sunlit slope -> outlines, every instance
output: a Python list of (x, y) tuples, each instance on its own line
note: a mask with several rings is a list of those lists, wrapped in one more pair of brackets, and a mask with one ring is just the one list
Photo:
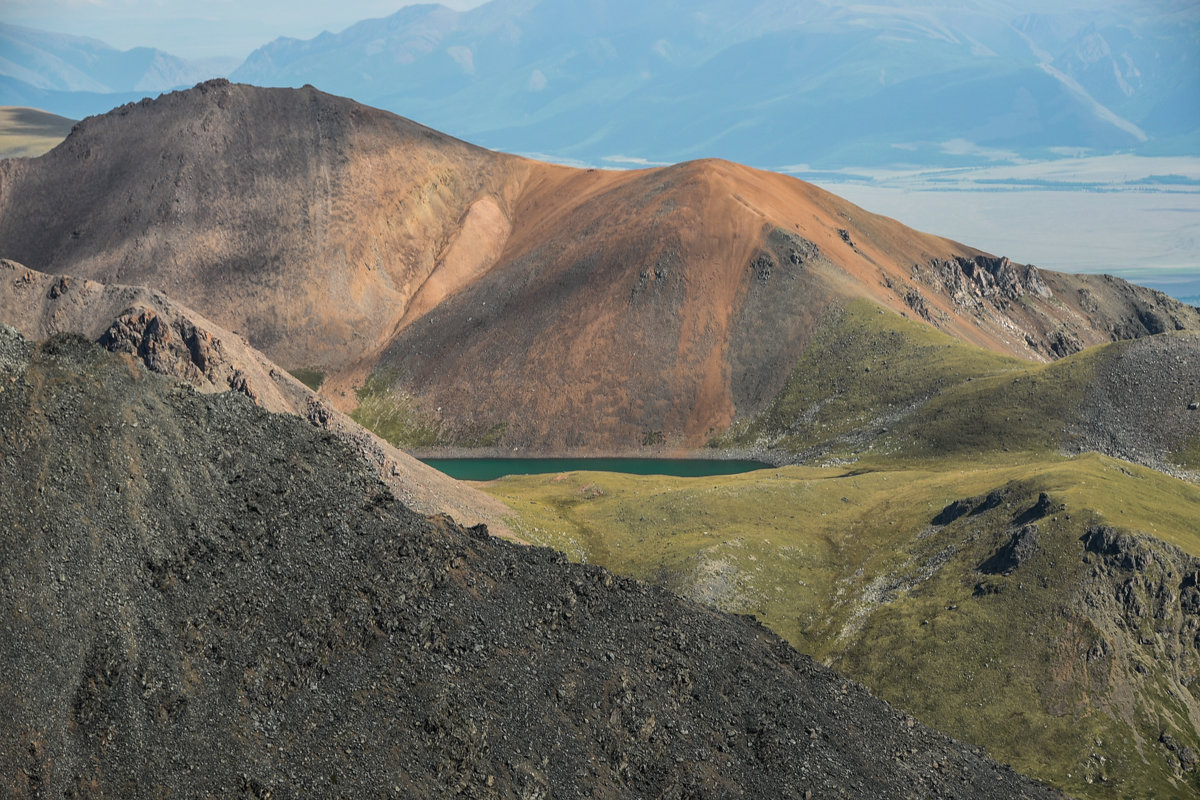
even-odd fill
[(37, 109), (13, 106), (2, 106), (0, 110), (0, 158), (35, 157), (44, 154), (62, 141), (69, 133), (76, 121)]
[(1050, 363), (1032, 363), (979, 348), (862, 299), (829, 306), (780, 390), (761, 412), (739, 419), (710, 446), (756, 450), (817, 465), (726, 478), (678, 479), (589, 474), (505, 479), (487, 487), (516, 510), (518, 535), (729, 610), (753, 613), (802, 649), (839, 667), (928, 722), (987, 747), (993, 755), (1083, 797), (1170, 797), (1200, 789), (1191, 755), (1200, 743), (1200, 707), (1193, 689), (1200, 670), (1200, 486), (1161, 472), (1195, 476), (1200, 458), (1200, 334), (1178, 331), (1090, 348)]
[(484, 487), (518, 511), (514, 526), (520, 536), (728, 610), (752, 613), (801, 649), (830, 662), (923, 720), (986, 747), (992, 755), (1082, 797), (1171, 797), (1197, 789), (1179, 759), (1180, 745), (1197, 750), (1200, 706), (1192, 692), (1199, 665), (1196, 575), (1200, 565), (1200, 487), (1124, 462), (1092, 454), (1071, 459), (948, 459), (936, 466), (859, 472), (794, 467), (730, 477), (687, 479), (585, 473), (504, 479)]

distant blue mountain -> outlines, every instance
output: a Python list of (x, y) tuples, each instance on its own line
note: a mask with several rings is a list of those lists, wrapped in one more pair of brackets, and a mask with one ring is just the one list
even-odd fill
[[(54, 33), (18, 26), (0, 23), (0, 77), (7, 78), (4, 91), (43, 91), (49, 102), (78, 103), (81, 97), (136, 93), (138, 97), (196, 83), (214, 76), (209, 68), (197, 65), (157, 49), (142, 47), (122, 51), (96, 39)], [(88, 113), (106, 110), (116, 104), (113, 99), (95, 101), (101, 107), (90, 107)], [(0, 93), (0, 105), (16, 105), (13, 94)], [(54, 113), (76, 116), (61, 108), (52, 108)]]
[[(229, 77), (257, 85), (309, 85), (387, 109), (488, 147), (601, 164), (609, 160), (667, 162), (712, 155), (774, 169), (800, 163), (819, 169), (889, 164), (968, 165), (1086, 150), (1095, 153), (1200, 154), (1200, 7), (1189, 0), (1079, 2), (1059, 12), (1053, 0), (931, 0), (845, 5), (815, 0), (493, 0), (464, 13), (438, 5), (419, 5), (308, 40), (280, 38), (253, 52)], [(0, 104), (28, 104), (73, 117), (100, 112), (133, 98), (128, 93), (159, 91), (210, 77), (204, 70), (155, 50), (117, 51), (100, 42), (0, 26)]]
[(394, 15), (309, 40), (279, 39), (254, 52), (230, 77), (261, 85), (313, 85), (392, 110), (485, 146), (600, 162), (610, 155), (664, 162), (713, 155), (775, 168), (801, 161), (820, 167), (890, 163), (971, 164), (1009, 157), (1045, 157), (1055, 148), (1190, 154), (1200, 152), (1200, 11), (1192, 4), (1116, 3), (1059, 12), (1035, 10), (1052, 5), (989, 0), (843, 6), (808, 0), (699, 0), (693, 3), (622, 0), (496, 0), (461, 14), (439, 5), (408, 6)]

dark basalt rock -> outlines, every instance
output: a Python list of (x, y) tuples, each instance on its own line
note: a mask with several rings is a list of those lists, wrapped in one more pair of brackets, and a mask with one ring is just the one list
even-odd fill
[(919, 291), (914, 288), (910, 288), (904, 295), (904, 300), (907, 306), (923, 318), (927, 320), (931, 320), (931, 314), (927, 304), (924, 298)]
[(1052, 514), (1065, 511), (1065, 504), (1054, 501), (1048, 493), (1040, 491), (1037, 501), (1014, 519), (1014, 524), (1022, 524), (1045, 518)]
[(981, 514), (998, 507), (1003, 504), (1010, 493), (1009, 489), (994, 489), (987, 494), (971, 498), (956, 500), (949, 504), (932, 519), (932, 523), (938, 525), (946, 525), (968, 514), (973, 516)]
[(1139, 538), (1106, 525), (1089, 526), (1082, 539), (1085, 549), (1090, 552), (1109, 557), (1111, 562), (1122, 569), (1144, 571), (1148, 565), (1151, 555)]
[(946, 525), (968, 514), (973, 507), (972, 501), (967, 499), (960, 499), (954, 501), (948, 505), (932, 519), (932, 523), (936, 525)]
[(1083, 349), (1083, 344), (1079, 337), (1067, 330), (1060, 329), (1053, 332), (1046, 337), (1050, 351), (1058, 358), (1064, 358)]
[(979, 571), (986, 574), (1010, 574), (1035, 555), (1038, 549), (1038, 527), (1033, 524), (1027, 524), (1013, 533), (1011, 538), (992, 555), (978, 567)]
[(1200, 767), (1200, 757), (1191, 748), (1180, 744), (1169, 734), (1164, 731), (1160, 736), (1159, 742), (1170, 752), (1175, 755), (1178, 761), (1180, 773), (1189, 773)]
[(1105, 524), (1090, 524), (1081, 539), (1085, 562), (1092, 564), (1092, 579), (1083, 586), (1089, 607), (1106, 608), (1148, 656), (1162, 663), (1170, 663), (1185, 685), (1193, 682), (1200, 671), (1200, 560), (1169, 544), (1146, 536), (1129, 533)]
[(594, 567), (569, 564), (560, 553), (502, 542), (444, 519), (419, 517), (394, 498), (348, 445), (296, 418), (268, 415), (240, 394), (203, 395), (75, 337), (57, 337), (35, 350), (8, 329), (0, 330), (0, 613), (6, 625), (0, 640), (0, 779), (8, 796), (181, 797), (634, 797), (1049, 798), (1055, 794), (922, 725), (797, 652), (752, 620), (725, 615)]

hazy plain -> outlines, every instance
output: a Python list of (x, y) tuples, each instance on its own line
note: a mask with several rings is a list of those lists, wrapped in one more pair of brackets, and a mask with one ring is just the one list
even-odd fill
[(820, 185), (873, 212), (891, 216), (915, 228), (951, 238), (1016, 261), (1067, 272), (1109, 273), (1157, 289), (1194, 304), (1200, 303), (1200, 158), (1106, 156), (966, 169), (814, 172), (799, 165), (784, 170)]

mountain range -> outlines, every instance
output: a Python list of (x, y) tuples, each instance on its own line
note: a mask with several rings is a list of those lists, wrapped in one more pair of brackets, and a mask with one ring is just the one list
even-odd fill
[(153, 94), (192, 84), (213, 76), (214, 65), (193, 63), (153, 47), (139, 47), (123, 51), (94, 38), (66, 35), (0, 22), (0, 99), (0, 104), (38, 108), (75, 119)]
[[(1060, 274), (910, 228), (793, 178), (713, 158), (635, 172), (572, 168), (486, 150), (399, 116), (311, 88), (267, 89), (215, 80), (83, 120), (46, 156), (0, 161), (0, 323), (0, 342), (0, 413), (6, 456), (0, 506), (8, 523), (0, 591), (20, 630), (1, 653), (17, 724), (3, 730), (15, 792), (198, 789), (197, 773), (250, 795), (323, 789), (516, 796), (577, 790), (641, 796), (760, 793), (768, 783), (803, 796), (1037, 796), (1043, 790), (981, 760), (974, 746), (1078, 797), (1153, 797), (1193, 793), (1200, 777), (1198, 538), (1200, 449), (1200, 309), (1109, 276)], [(469, 488), (434, 476), (395, 446), (445, 454), (749, 454), (792, 467), (689, 482), (570, 472)], [(607, 568), (573, 566), (549, 551), (497, 542), (479, 526)], [(751, 613), (774, 631), (672, 598), (661, 587), (726, 612)], [(915, 716), (909, 719), (868, 698), (854, 680)], [(371, 731), (382, 724), (397, 748), (383, 752)], [(917, 718), (972, 743), (936, 739)], [(53, 697), (17, 696), (24, 685), (48, 687)], [(849, 675), (826, 673), (790, 646)]]
[(1035, 360), (1055, 359), (1103, 341), (1200, 326), (1200, 312), (1156, 292), (1098, 276), (1070, 276), (1023, 265), (880, 218), (799, 180), (712, 159), (652, 170), (611, 172), (560, 167), (483, 150), (396, 116), (314, 90), (261, 89), (215, 81), (83, 121), (64, 144), (40, 159), (0, 162), (0, 253), (39, 270), (113, 283), (151, 286), (210, 316), (287, 369), (312, 369), (325, 377), (321, 392), (342, 410), (384, 414), (399, 424), (435, 433), (405, 446), (480, 444), (525, 452), (618, 451), (650, 445), (692, 450), (769, 406), (831, 309), (859, 296), (993, 352)]
[[(802, 164), (823, 168), (903, 163), (958, 165), (1088, 152), (1194, 153), (1200, 140), (1200, 65), (1196, 58), (1200, 16), (1190, 4), (1098, 4), (1058, 9), (1043, 4), (1000, 2), (859, 5), (761, 0), (748, 7), (719, 0), (688, 4), (608, 0), (581, 5), (560, 0), (493, 0), (463, 13), (437, 5), (418, 5), (309, 40), (280, 38), (254, 51), (229, 77), (269, 87), (311, 85), (403, 114), (488, 147), (592, 163), (674, 162), (713, 155), (773, 168)], [(88, 41), (7, 27), (0, 103), (37, 106), (69, 117), (101, 112), (130, 97), (55, 93), (155, 90), (195, 81), (196, 68), (149, 48), (120, 53)]]

